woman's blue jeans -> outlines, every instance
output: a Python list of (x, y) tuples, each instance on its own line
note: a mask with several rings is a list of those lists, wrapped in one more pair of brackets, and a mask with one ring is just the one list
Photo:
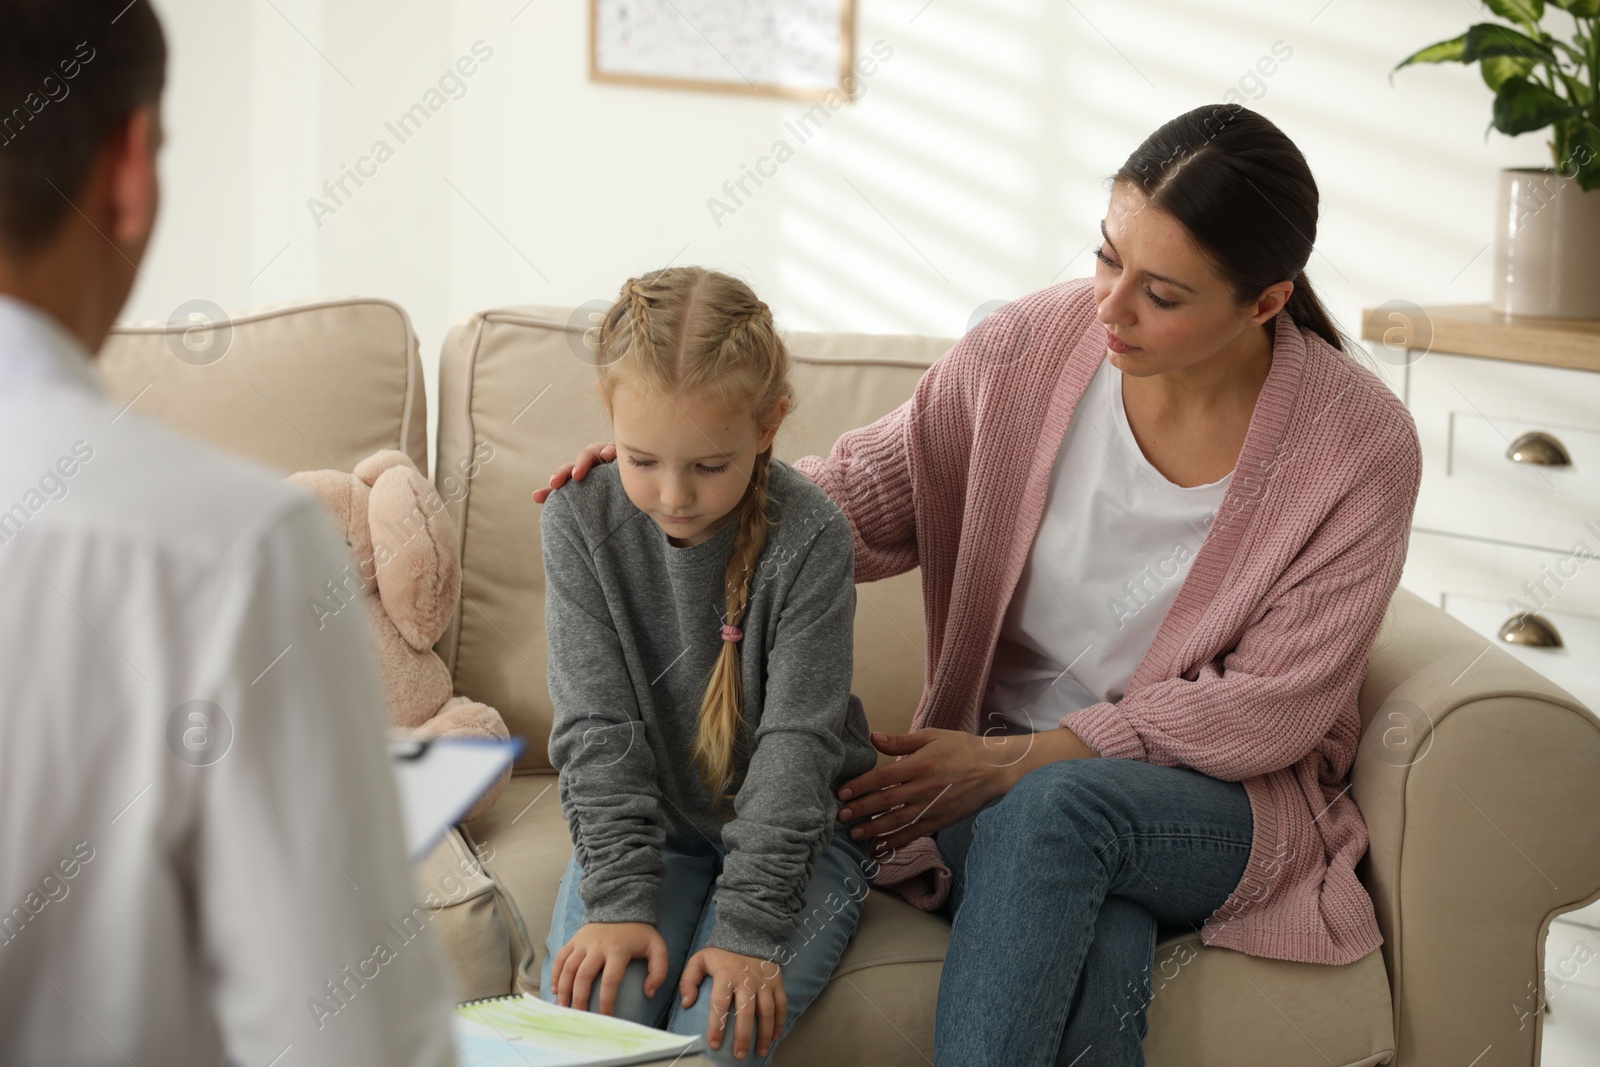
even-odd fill
[[(658, 896), (657, 928), (668, 948), (668, 978), (651, 999), (642, 994), (648, 965), (641, 959), (631, 960), (624, 971), (614, 1004), (614, 1016), (679, 1034), (706, 1037), (713, 979), (703, 977), (693, 1006), (683, 1008), (678, 987), (687, 959), (706, 945), (715, 922), (715, 885), (727, 848), (702, 837), (682, 838), (668, 834), (663, 851), (665, 870)], [(767, 1056), (758, 1056), (754, 1029), (745, 1059), (735, 1059), (734, 1015), (729, 1011), (719, 1049), (706, 1046), (702, 1053), (711, 1063), (764, 1067), (801, 1015), (824, 988), (855, 931), (873, 867), (862, 846), (849, 838), (849, 826), (840, 825), (816, 861), (800, 915), (779, 962), (788, 1009), (783, 1030), (775, 1035)], [(558, 890), (541, 978), (541, 998), (556, 1004), (551, 981), (554, 957), (584, 922), (585, 909), (578, 892), (582, 870), (575, 855), (569, 861)], [(599, 978), (591, 989), (589, 1011), (599, 1011)]]
[(1226, 901), (1242, 878), (1251, 847), (1254, 820), (1244, 786), (1185, 769), (1114, 758), (1061, 760), (1035, 769), (973, 815), (932, 835), (953, 876), (947, 908), (954, 920), (939, 990), (935, 1031), (935, 1067), (1141, 1066), (1155, 944), (1160, 937), (1196, 929)]

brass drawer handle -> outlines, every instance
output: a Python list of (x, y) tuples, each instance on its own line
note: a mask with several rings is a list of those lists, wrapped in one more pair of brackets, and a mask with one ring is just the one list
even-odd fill
[(1533, 431), (1522, 434), (1510, 444), (1505, 454), (1512, 462), (1544, 466), (1567, 467), (1572, 465), (1569, 453), (1555, 437), (1542, 431)]
[(1508, 644), (1545, 648), (1564, 648), (1562, 639), (1553, 624), (1537, 614), (1519, 613), (1511, 617), (1503, 623), (1498, 632), (1499, 639)]

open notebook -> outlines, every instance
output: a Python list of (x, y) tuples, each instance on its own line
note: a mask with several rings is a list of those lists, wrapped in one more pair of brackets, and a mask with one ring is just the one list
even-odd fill
[(703, 1036), (686, 1037), (609, 1016), (554, 1005), (530, 994), (516, 994), (466, 1002), (457, 1007), (455, 1021), (455, 1044), (460, 1067), (598, 1067), (667, 1061), (705, 1048)]

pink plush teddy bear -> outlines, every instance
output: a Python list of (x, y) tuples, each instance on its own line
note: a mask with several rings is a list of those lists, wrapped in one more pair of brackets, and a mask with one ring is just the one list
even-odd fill
[[(352, 475), (334, 469), (294, 473), (287, 480), (311, 491), (327, 506), (355, 559), (329, 586), (328, 596), (310, 605), (320, 618), (333, 615), (360, 599), (371, 623), (391, 724), (418, 738), (449, 736), (506, 739), (510, 733), (497, 710), (454, 694), (452, 680), (444, 662), (432, 648), (455, 614), (461, 586), (459, 539), (442, 500), (405, 452), (381, 450), (357, 464)], [(492, 808), (510, 775), (509, 767), (463, 819), (470, 819)]]

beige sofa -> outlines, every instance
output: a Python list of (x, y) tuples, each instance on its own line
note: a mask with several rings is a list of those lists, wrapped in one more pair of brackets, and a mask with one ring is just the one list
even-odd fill
[[(1201, 945), (1196, 934), (1161, 942), (1146, 1052), (1155, 1065), (1529, 1065), (1538, 1062), (1544, 939), (1552, 916), (1600, 898), (1600, 722), (1572, 697), (1413, 595), (1400, 592), (1377, 639), (1361, 701), (1366, 728), (1351, 787), (1370, 828), (1371, 850), (1358, 869), (1374, 900), (1385, 939), (1381, 951), (1339, 969), (1263, 959)], [(571, 849), (546, 756), (550, 708), (545, 678), (539, 508), (528, 495), (580, 446), (609, 434), (570, 311), (523, 306), (482, 312), (453, 328), (440, 358), (436, 483), (462, 533), (464, 582), (460, 613), (438, 646), (462, 693), (497, 707), (528, 748), (496, 808), (452, 834), (416, 873), (462, 998), (536, 988), (557, 883)], [(107, 378), (132, 407), (282, 470), (351, 465), (378, 447), (400, 447), (425, 465), (426, 394), (416, 339), (403, 309), (382, 300), (345, 299), (266, 308), (233, 315), (223, 355), (196, 359), (167, 325), (118, 327), (101, 356)], [(777, 1052), (778, 1065), (919, 1065), (931, 1062), (934, 1006), (949, 924), (882, 891), (869, 894), (860, 928), (832, 982)], [(926, 337), (791, 333), (800, 401), (775, 445), (782, 459), (826, 452), (835, 437), (896, 407), (950, 341)], [(878, 729), (906, 730), (925, 672), (920, 589), (916, 572), (859, 588), (854, 686)]]

